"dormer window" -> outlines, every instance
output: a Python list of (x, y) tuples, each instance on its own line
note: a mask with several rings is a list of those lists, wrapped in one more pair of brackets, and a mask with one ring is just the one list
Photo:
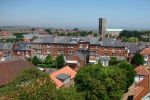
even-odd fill
[(135, 83), (139, 83), (140, 82), (144, 79), (144, 75), (136, 75), (135, 78)]

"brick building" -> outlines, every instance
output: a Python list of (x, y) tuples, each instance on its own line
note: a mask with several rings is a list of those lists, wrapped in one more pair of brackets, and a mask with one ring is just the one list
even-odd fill
[(100, 40), (99, 37), (91, 37), (93, 38), (87, 37), (80, 37), (62, 36), (45, 36), (47, 37), (42, 37), (35, 40), (31, 43), (31, 57), (35, 56), (35, 55), (42, 59), (43, 59), (49, 54), (50, 54), (54, 57), (56, 57), (60, 54), (64, 54), (66, 62), (70, 64), (74, 64), (80, 66), (82, 66), (87, 63), (92, 63), (96, 64), (100, 59), (103, 65), (108, 65), (108, 61), (109, 61), (111, 56), (113, 56), (117, 57), (118, 60), (125, 60), (128, 55), (126, 46), (124, 46), (122, 42), (112, 38), (104, 38)]
[(11, 59), (12, 56), (14, 43), (7, 43), (1, 42), (0, 45), (0, 52), (3, 54), (2, 57), (5, 61), (6, 60)]
[(15, 56), (21, 58), (27, 58), (31, 57), (31, 43), (27, 42), (19, 42), (15, 44), (14, 43), (13, 52), (13, 56)]

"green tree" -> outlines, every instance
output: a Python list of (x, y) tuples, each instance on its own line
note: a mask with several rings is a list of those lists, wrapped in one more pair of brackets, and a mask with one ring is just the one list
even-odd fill
[(65, 62), (64, 55), (63, 54), (59, 55), (56, 59), (56, 67), (60, 69), (61, 68), (65, 66)]
[(23, 41), (24, 35), (23, 37), (23, 33), (18, 33), (14, 34), (16, 37), (16, 41)]
[(41, 60), (40, 62), (40, 58), (39, 60), (37, 56), (34, 56), (32, 59), (32, 64), (36, 65), (39, 64), (40, 64)]
[(0, 88), (0, 99), (5, 100), (39, 100), (84, 100), (84, 95), (77, 93), (75, 88), (60, 89), (56, 89), (54, 84), (50, 79), (48, 75), (43, 72), (40, 71), (40, 70), (33, 68), (23, 71), (19, 76), (18, 74), (18, 76), (13, 82), (5, 86), (1, 87)]
[(99, 35), (96, 33), (94, 33), (94, 37), (97, 37)]
[(123, 70), (119, 69), (121, 68), (113, 67), (104, 67), (97, 65), (87, 65), (87, 66), (78, 71), (78, 72), (75, 79), (75, 85), (78, 91), (81, 92), (85, 92), (86, 98), (88, 100), (117, 100), (121, 99), (124, 92), (126, 88), (126, 83), (125, 78), (127, 77), (123, 74)]
[(109, 60), (109, 65), (117, 65), (118, 61), (119, 62), (116, 57), (111, 57), (110, 62)]
[(129, 37), (131, 38), (128, 38), (128, 42), (138, 42), (138, 38), (133, 37)]
[(131, 61), (131, 65), (132, 64), (135, 66), (143, 65), (144, 63), (144, 59), (142, 55), (138, 53), (134, 55)]
[(33, 81), (39, 78), (45, 77), (48, 75), (38, 69), (33, 67), (34, 68), (30, 68), (25, 70), (12, 81), (15, 82), (18, 84), (18, 83), (22, 83), (26, 82)]
[(124, 42), (128, 42), (128, 38), (126, 37), (122, 37), (122, 41)]
[(122, 69), (123, 71), (124, 69), (124, 74), (126, 75), (126, 79), (127, 85), (126, 86), (126, 90), (133, 84), (135, 75), (134, 67), (130, 64), (129, 63), (124, 61), (125, 62), (120, 62), (117, 66), (117, 67)]
[(51, 67), (50, 68), (55, 66), (54, 61), (51, 56), (52, 55), (48, 55), (45, 60), (45, 63), (47, 67)]

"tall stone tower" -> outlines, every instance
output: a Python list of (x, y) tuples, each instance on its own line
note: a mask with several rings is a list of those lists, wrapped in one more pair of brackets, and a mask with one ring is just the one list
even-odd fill
[(107, 29), (106, 24), (106, 19), (104, 18), (99, 18), (99, 34), (101, 38), (104, 38), (106, 34)]

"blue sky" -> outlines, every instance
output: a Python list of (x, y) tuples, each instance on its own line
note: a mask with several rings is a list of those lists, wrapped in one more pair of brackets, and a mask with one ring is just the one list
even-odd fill
[(150, 0), (0, 0), (0, 26), (6, 25), (10, 26), (15, 25), (20, 25), (37, 26), (50, 27), (67, 28), (71, 28), (75, 27), (86, 28), (96, 29), (98, 26), (98, 18), (103, 17), (107, 19), (108, 27), (109, 28), (114, 28), (135, 29), (150, 29)]

